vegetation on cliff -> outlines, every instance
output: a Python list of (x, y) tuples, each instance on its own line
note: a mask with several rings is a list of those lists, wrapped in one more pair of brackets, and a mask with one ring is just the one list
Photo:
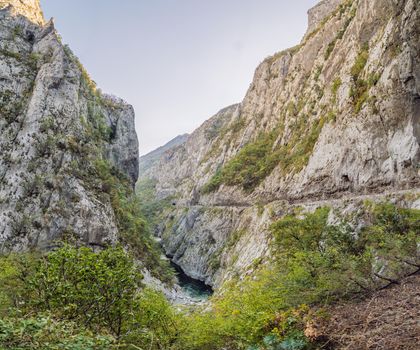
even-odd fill
[(380, 204), (366, 203), (363, 212), (358, 213), (366, 222), (366, 226), (358, 232), (351, 224), (351, 220), (342, 220), (336, 224), (328, 224), (330, 208), (321, 208), (312, 213), (290, 215), (273, 224), (272, 231), (274, 238), (273, 249), (274, 255), (271, 262), (259, 268), (257, 272), (240, 281), (234, 281), (223, 287), (221, 294), (213, 298), (213, 312), (198, 312), (189, 317), (190, 327), (184, 338), (186, 349), (218, 349), (224, 347), (231, 349), (306, 349), (319, 348), (318, 339), (325, 343), (329, 335), (324, 333), (322, 339), (308, 337), (308, 325), (315, 320), (327, 317), (321, 307), (352, 296), (362, 298), (376, 290), (385, 288), (400, 281), (403, 277), (419, 271), (420, 267), (417, 249), (420, 239), (420, 211), (398, 208), (391, 204)]
[(418, 250), (420, 226), (420, 210), (399, 208), (389, 203), (379, 204), (365, 203), (363, 210), (357, 213), (358, 219), (364, 219), (365, 227), (357, 229), (351, 225), (355, 218), (337, 218), (332, 225), (333, 213), (329, 208), (320, 208), (312, 213), (297, 213), (285, 217), (272, 225), (273, 241), (273, 256), (271, 262), (262, 265), (250, 276), (227, 283), (211, 301), (212, 306), (184, 313), (170, 306), (163, 295), (144, 287), (141, 282), (142, 278), (132, 257), (121, 248), (110, 248), (96, 253), (88, 248), (76, 248), (66, 245), (55, 251), (44, 255), (28, 254), (12, 254), (0, 259), (0, 346), (5, 349), (103, 349), (120, 348), (132, 349), (215, 350), (220, 348), (257, 350), (286, 349), (299, 350), (321, 348), (329, 334), (312, 335), (309, 325), (328, 316), (322, 307), (349, 297), (362, 298), (372, 292), (398, 283), (403, 277), (419, 271)]
[[(307, 116), (301, 113), (298, 118), (291, 128), (291, 136), (287, 143), (282, 144), (278, 141), (283, 137), (284, 126), (280, 125), (271, 132), (260, 134), (256, 140), (247, 144), (230, 160), (220, 169), (216, 173), (202, 189), (203, 193), (209, 193), (215, 191), (223, 184), (230, 186), (241, 186), (243, 190), (250, 192), (256, 187), (278, 166), (279, 166), (283, 174), (300, 171), (306, 165), (317, 141), (320, 133), (325, 123), (331, 120), (331, 116), (327, 115), (312, 123), (308, 123)], [(300, 112), (295, 110), (296, 115)]]
[(84, 130), (79, 134), (70, 137), (69, 143), (79, 157), (74, 157), (72, 171), (74, 175), (83, 180), (85, 185), (94, 191), (102, 202), (111, 202), (119, 232), (119, 238), (122, 243), (126, 244), (149, 271), (155, 276), (166, 282), (170, 282), (173, 277), (172, 271), (169, 266), (168, 262), (160, 258), (160, 249), (151, 237), (150, 231), (145, 217), (148, 213), (142, 210), (139, 199), (136, 195), (129, 178), (113, 165), (106, 157), (106, 145), (112, 138), (113, 131), (105, 122), (105, 117), (102, 112), (105, 107), (119, 108), (107, 99), (106, 99), (89, 76), (87, 72), (74, 54), (66, 47), (66, 54), (79, 68), (81, 72), (81, 93), (85, 95), (89, 102), (86, 115), (82, 117)]

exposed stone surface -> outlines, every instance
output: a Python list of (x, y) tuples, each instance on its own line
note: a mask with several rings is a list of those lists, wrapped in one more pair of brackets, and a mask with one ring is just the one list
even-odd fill
[[(385, 200), (395, 198), (404, 205), (415, 207), (417, 198), (409, 201), (410, 196), (405, 191), (417, 193), (420, 186), (420, 11), (418, 1), (357, 0), (345, 1), (339, 6), (337, 1), (323, 2), (310, 11), (310, 24), (319, 26), (309, 31), (300, 45), (267, 58), (257, 69), (252, 83), (242, 103), (223, 110), (195, 131), (182, 146), (166, 152), (159, 162), (141, 176), (156, 180), (157, 197), (176, 196), (174, 209), (168, 212), (167, 222), (159, 228), (165, 248), (186, 273), (215, 286), (236, 273), (243, 273), (269, 251), (269, 224), (297, 204), (309, 210), (319, 205), (331, 205), (342, 211), (350, 210), (348, 202), (357, 207), (363, 199)], [(224, 184), (213, 193), (203, 194), (203, 186), (247, 144), (256, 140), (260, 135), (276, 130), (276, 140), (272, 148), (286, 150), (282, 158), (291, 156), (289, 163), (279, 161), (277, 166), (252, 191), (244, 191), (240, 185), (228, 186)], [(314, 143), (301, 142), (312, 138)]]
[(0, 232), (0, 251), (23, 250), (34, 247), (46, 249), (54, 245), (54, 241), (69, 235), (92, 246), (115, 242), (117, 238), (117, 228), (113, 210), (109, 198), (102, 189), (104, 185), (95, 170), (94, 163), (103, 158), (108, 160), (135, 184), (138, 173), (138, 144), (134, 126), (134, 110), (122, 100), (99, 93), (83, 68), (68, 48), (63, 46), (52, 21), (44, 25), (38, 1), (6, 1), (13, 5), (0, 10)]
[(137, 135), (135, 131), (135, 115), (133, 107), (121, 99), (110, 95), (104, 95), (101, 97), (105, 100), (105, 104), (112, 108), (104, 108), (101, 112), (105, 118), (106, 123), (111, 130), (111, 136), (108, 143), (105, 145), (106, 149), (106, 158), (120, 170), (128, 176), (134, 186), (138, 178), (139, 173), (138, 146), (138, 142)]
[(318, 27), (332, 12), (336, 10), (339, 5), (345, 1), (343, 0), (323, 0), (313, 7), (308, 11), (308, 25), (307, 34), (309, 34), (318, 28)]
[(6, 7), (11, 6), (10, 10), (12, 14), (17, 15), (21, 15), (27, 18), (35, 24), (41, 25), (45, 24), (45, 20), (42, 12), (40, 4), (40, 0), (0, 0), (0, 9)]

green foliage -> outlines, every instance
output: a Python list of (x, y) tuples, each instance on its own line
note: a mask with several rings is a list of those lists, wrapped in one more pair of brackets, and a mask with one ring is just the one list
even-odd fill
[(31, 254), (14, 254), (0, 258), (0, 341), (0, 349), (127, 349), (137, 346), (152, 349), (168, 349), (177, 333), (179, 318), (161, 293), (144, 288), (141, 284), (141, 275), (131, 257), (121, 248), (107, 248), (96, 253), (88, 248), (76, 248), (66, 245), (61, 248), (42, 256)]
[(115, 342), (111, 336), (101, 335), (96, 335), (89, 331), (81, 330), (74, 322), (65, 322), (54, 320), (51, 316), (39, 315), (41, 316), (27, 318), (15, 317), (0, 320), (0, 348), (6, 350), (6, 349), (15, 350), (94, 350), (109, 350)]
[(104, 160), (97, 160), (95, 163), (96, 173), (100, 178), (102, 182), (102, 186), (101, 190), (108, 194), (117, 220), (119, 230), (119, 234), (122, 241), (130, 246), (135, 254), (150, 271), (154, 276), (166, 282), (172, 282), (173, 278), (173, 271), (166, 260), (161, 259), (161, 251), (152, 238), (142, 211), (142, 206), (139, 197), (135, 196), (130, 184), (127, 179), (114, 168), (110, 166), (108, 162)]
[(12, 39), (15, 40), (17, 39), (15, 38), (22, 36), (23, 34), (23, 29), (21, 25), (17, 25), (13, 28), (12, 35)]
[(369, 204), (362, 215), (370, 222), (357, 236), (352, 227), (345, 222), (339, 225), (327, 225), (329, 209), (325, 208), (319, 209), (314, 214), (305, 214), (304, 219), (300, 219), (294, 216), (289, 216), (274, 224), (272, 228), (276, 239), (276, 251), (277, 261), (281, 264), (284, 275), (283, 280), (292, 298), (289, 303), (293, 304), (302, 302), (310, 303), (346, 295), (351, 292), (374, 289), (382, 286), (392, 280), (400, 278), (410, 270), (412, 261), (417, 255), (416, 248), (419, 241), (420, 223), (420, 211), (398, 208), (391, 204)]
[(340, 77), (336, 77), (338, 78), (334, 79), (332, 86), (332, 92), (334, 96), (335, 97), (336, 97), (338, 90), (342, 84), (342, 81)]
[(19, 116), (22, 112), (24, 108), (25, 104), (24, 100), (21, 96), (17, 95), (14, 91), (5, 89), (0, 92), (0, 115), (5, 119), (8, 124), (18, 121)]
[(6, 48), (4, 49), (0, 49), (0, 54), (4, 56), (4, 57), (11, 58), (16, 59), (14, 60), (20, 61), (22, 60), (22, 56), (19, 52), (15, 52), (11, 51)]
[(149, 349), (171, 349), (179, 335), (182, 320), (182, 316), (176, 312), (161, 293), (150, 289), (145, 289), (139, 296), (136, 301), (136, 310), (130, 326), (130, 332), (125, 336), (124, 341), (127, 344), (136, 344), (141, 347)]
[[(319, 121), (314, 121), (312, 125), (308, 123), (307, 116), (302, 115), (297, 118), (296, 123), (291, 126), (291, 136), (287, 143), (283, 145), (277, 144), (277, 140), (283, 131), (283, 127), (279, 127), (268, 133), (263, 133), (253, 142), (247, 144), (229, 161), (225, 164), (223, 168), (218, 170), (206, 185), (202, 189), (203, 193), (209, 193), (215, 191), (223, 184), (230, 186), (240, 185), (246, 191), (251, 191), (257, 186), (273, 171), (275, 167), (280, 166), (283, 173), (300, 171), (307, 163), (324, 125), (328, 121), (327, 116), (322, 117)], [(295, 113), (298, 114), (301, 108), (299, 106)]]
[(329, 43), (326, 50), (324, 55), (324, 59), (327, 60), (330, 56), (335, 47), (336, 43), (337, 40), (335, 38), (333, 41)]
[[(56, 251), (52, 252), (33, 263), (27, 259), (19, 258), (20, 264), (14, 267), (22, 281), (21, 285), (22, 289), (18, 295), (16, 302), (21, 310), (35, 310), (39, 312), (52, 312), (62, 319), (73, 320), (93, 330), (106, 329), (116, 337), (120, 337), (125, 327), (126, 315), (132, 311), (134, 298), (140, 285), (141, 275), (136, 271), (132, 259), (120, 248), (109, 248), (96, 253), (88, 248), (73, 248), (66, 245)], [(9, 280), (14, 281), (9, 275), (14, 272), (8, 268)]]
[(359, 53), (351, 69), (351, 75), (354, 81), (357, 81), (365, 67), (367, 63), (369, 56), (369, 48), (367, 44), (366, 44), (364, 45), (363, 45), (362, 49)]
[(317, 66), (315, 71), (314, 78), (315, 81), (318, 81), (323, 69), (323, 66), (319, 65), (320, 66)]
[(351, 69), (351, 75), (354, 83), (350, 91), (350, 96), (353, 100), (355, 113), (359, 113), (364, 105), (369, 99), (369, 90), (372, 86), (376, 85), (380, 78), (380, 74), (376, 73), (371, 73), (366, 80), (361, 77), (364, 70), (369, 57), (369, 48), (366, 43), (362, 48), (357, 57)]

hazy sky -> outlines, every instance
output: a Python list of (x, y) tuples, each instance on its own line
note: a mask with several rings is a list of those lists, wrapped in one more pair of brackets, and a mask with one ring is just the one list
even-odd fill
[(255, 68), (267, 56), (299, 43), (307, 27), (307, 10), (319, 0), (110, 0), (41, 0), (45, 16), (55, 18), (56, 26), (66, 43), (70, 46), (102, 90), (121, 97), (134, 106), (136, 113), (136, 127), (140, 143), (140, 153), (144, 154), (160, 146), (179, 134), (192, 131), (222, 108), (242, 100), (251, 82)]

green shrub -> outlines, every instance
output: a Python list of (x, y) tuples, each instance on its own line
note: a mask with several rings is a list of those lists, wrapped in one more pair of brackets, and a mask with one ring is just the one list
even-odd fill
[[(93, 330), (105, 329), (119, 338), (124, 330), (127, 317), (133, 310), (134, 298), (140, 285), (141, 275), (137, 272), (132, 259), (120, 248), (109, 248), (96, 253), (89, 248), (75, 248), (65, 245), (65, 246), (33, 262), (30, 256), (16, 258), (12, 258), (14, 262), (18, 262), (15, 273), (22, 281), (20, 284), (21, 290), (13, 291), (9, 289), (9, 292), (17, 293), (19, 299), (14, 303), (22, 310), (41, 312), (52, 312), (62, 319), (73, 320)], [(9, 266), (9, 276), (12, 271)]]
[(114, 340), (111, 336), (94, 334), (90, 331), (82, 330), (75, 323), (58, 321), (48, 315), (24, 318), (18, 317), (0, 319), (0, 348), (6, 350), (83, 350), (107, 350), (113, 348)]
[(362, 73), (365, 67), (369, 57), (369, 48), (366, 43), (362, 48), (357, 57), (351, 69), (351, 74), (353, 81), (353, 85), (350, 91), (350, 96), (353, 100), (354, 108), (355, 113), (359, 113), (365, 103), (369, 97), (369, 89), (372, 83), (376, 84), (377, 80), (375, 82), (373, 78), (373, 80), (367, 81), (361, 78)]
[(324, 59), (327, 60), (330, 56), (335, 47), (337, 41), (335, 38), (333, 41), (329, 43), (326, 50), (324, 55)]
[(145, 289), (138, 297), (136, 301), (136, 311), (130, 326), (130, 330), (124, 338), (124, 344), (135, 344), (143, 348), (152, 349), (171, 349), (177, 338), (178, 338), (182, 320), (182, 316), (170, 305), (163, 294), (150, 289)]
[(417, 247), (419, 243), (420, 221), (420, 210), (399, 208), (389, 203), (377, 204), (367, 203), (357, 220), (365, 222), (366, 226), (357, 234), (349, 223), (343, 218), (340, 224), (328, 225), (329, 208), (321, 208), (312, 213), (289, 215), (272, 225), (271, 229), (274, 237), (272, 261), (268, 264), (261, 265), (254, 275), (245, 277), (238, 281), (231, 281), (223, 286), (223, 292), (212, 298), (212, 311), (199, 310), (187, 316), (184, 327), (177, 342), (177, 348), (214, 350), (222, 348), (233, 349), (317, 349), (304, 335), (306, 321), (312, 317), (311, 305), (329, 303), (359, 293), (364, 293), (386, 286), (392, 280), (396, 281), (418, 269)]
[[(51, 349), (90, 349), (105, 349), (120, 348), (146, 347), (150, 349), (167, 349), (176, 336), (178, 324), (181, 318), (170, 305), (161, 293), (143, 288), (141, 281), (142, 277), (131, 257), (121, 248), (107, 248), (96, 253), (88, 248), (76, 248), (67, 245), (45, 255), (23, 254), (14, 254), (0, 258), (0, 317), (0, 348), (11, 349)], [(59, 337), (61, 331), (63, 336)]]
[(340, 77), (336, 77), (338, 78), (334, 79), (332, 86), (332, 92), (334, 96), (335, 99), (338, 91), (338, 90), (342, 84), (342, 81)]
[(328, 121), (325, 115), (319, 121), (315, 121), (311, 124), (307, 123), (307, 115), (301, 115), (297, 120), (295, 124), (291, 126), (291, 137), (285, 145), (275, 145), (276, 140), (283, 131), (283, 127), (280, 126), (271, 132), (260, 134), (258, 138), (253, 142), (247, 144), (230, 160), (225, 164), (223, 168), (219, 169), (202, 189), (202, 193), (209, 193), (215, 191), (223, 184), (230, 186), (240, 185), (244, 191), (251, 191), (257, 186), (279, 165), (283, 174), (294, 171), (295, 172), (301, 171), (307, 163), (324, 125)]
[[(311, 303), (331, 297), (336, 298), (352, 292), (364, 290), (372, 290), (382, 286), (392, 280), (397, 280), (409, 272), (412, 267), (409, 262), (415, 260), (420, 228), (420, 211), (398, 208), (390, 204), (371, 204), (365, 208), (364, 219), (370, 221), (366, 227), (361, 230), (358, 237), (354, 233), (352, 227), (346, 223), (339, 225), (328, 225), (327, 221), (329, 209), (325, 208), (319, 209), (312, 214), (305, 214), (303, 220), (293, 216), (288, 216), (273, 225), (272, 229), (276, 239), (276, 256), (285, 274), (283, 279), (292, 298), (299, 302)], [(295, 303), (290, 299), (291, 304)]]
[(367, 63), (369, 56), (369, 48), (367, 44), (364, 44), (362, 48), (357, 57), (352, 67), (351, 68), (351, 75), (354, 81), (356, 82), (359, 78)]

